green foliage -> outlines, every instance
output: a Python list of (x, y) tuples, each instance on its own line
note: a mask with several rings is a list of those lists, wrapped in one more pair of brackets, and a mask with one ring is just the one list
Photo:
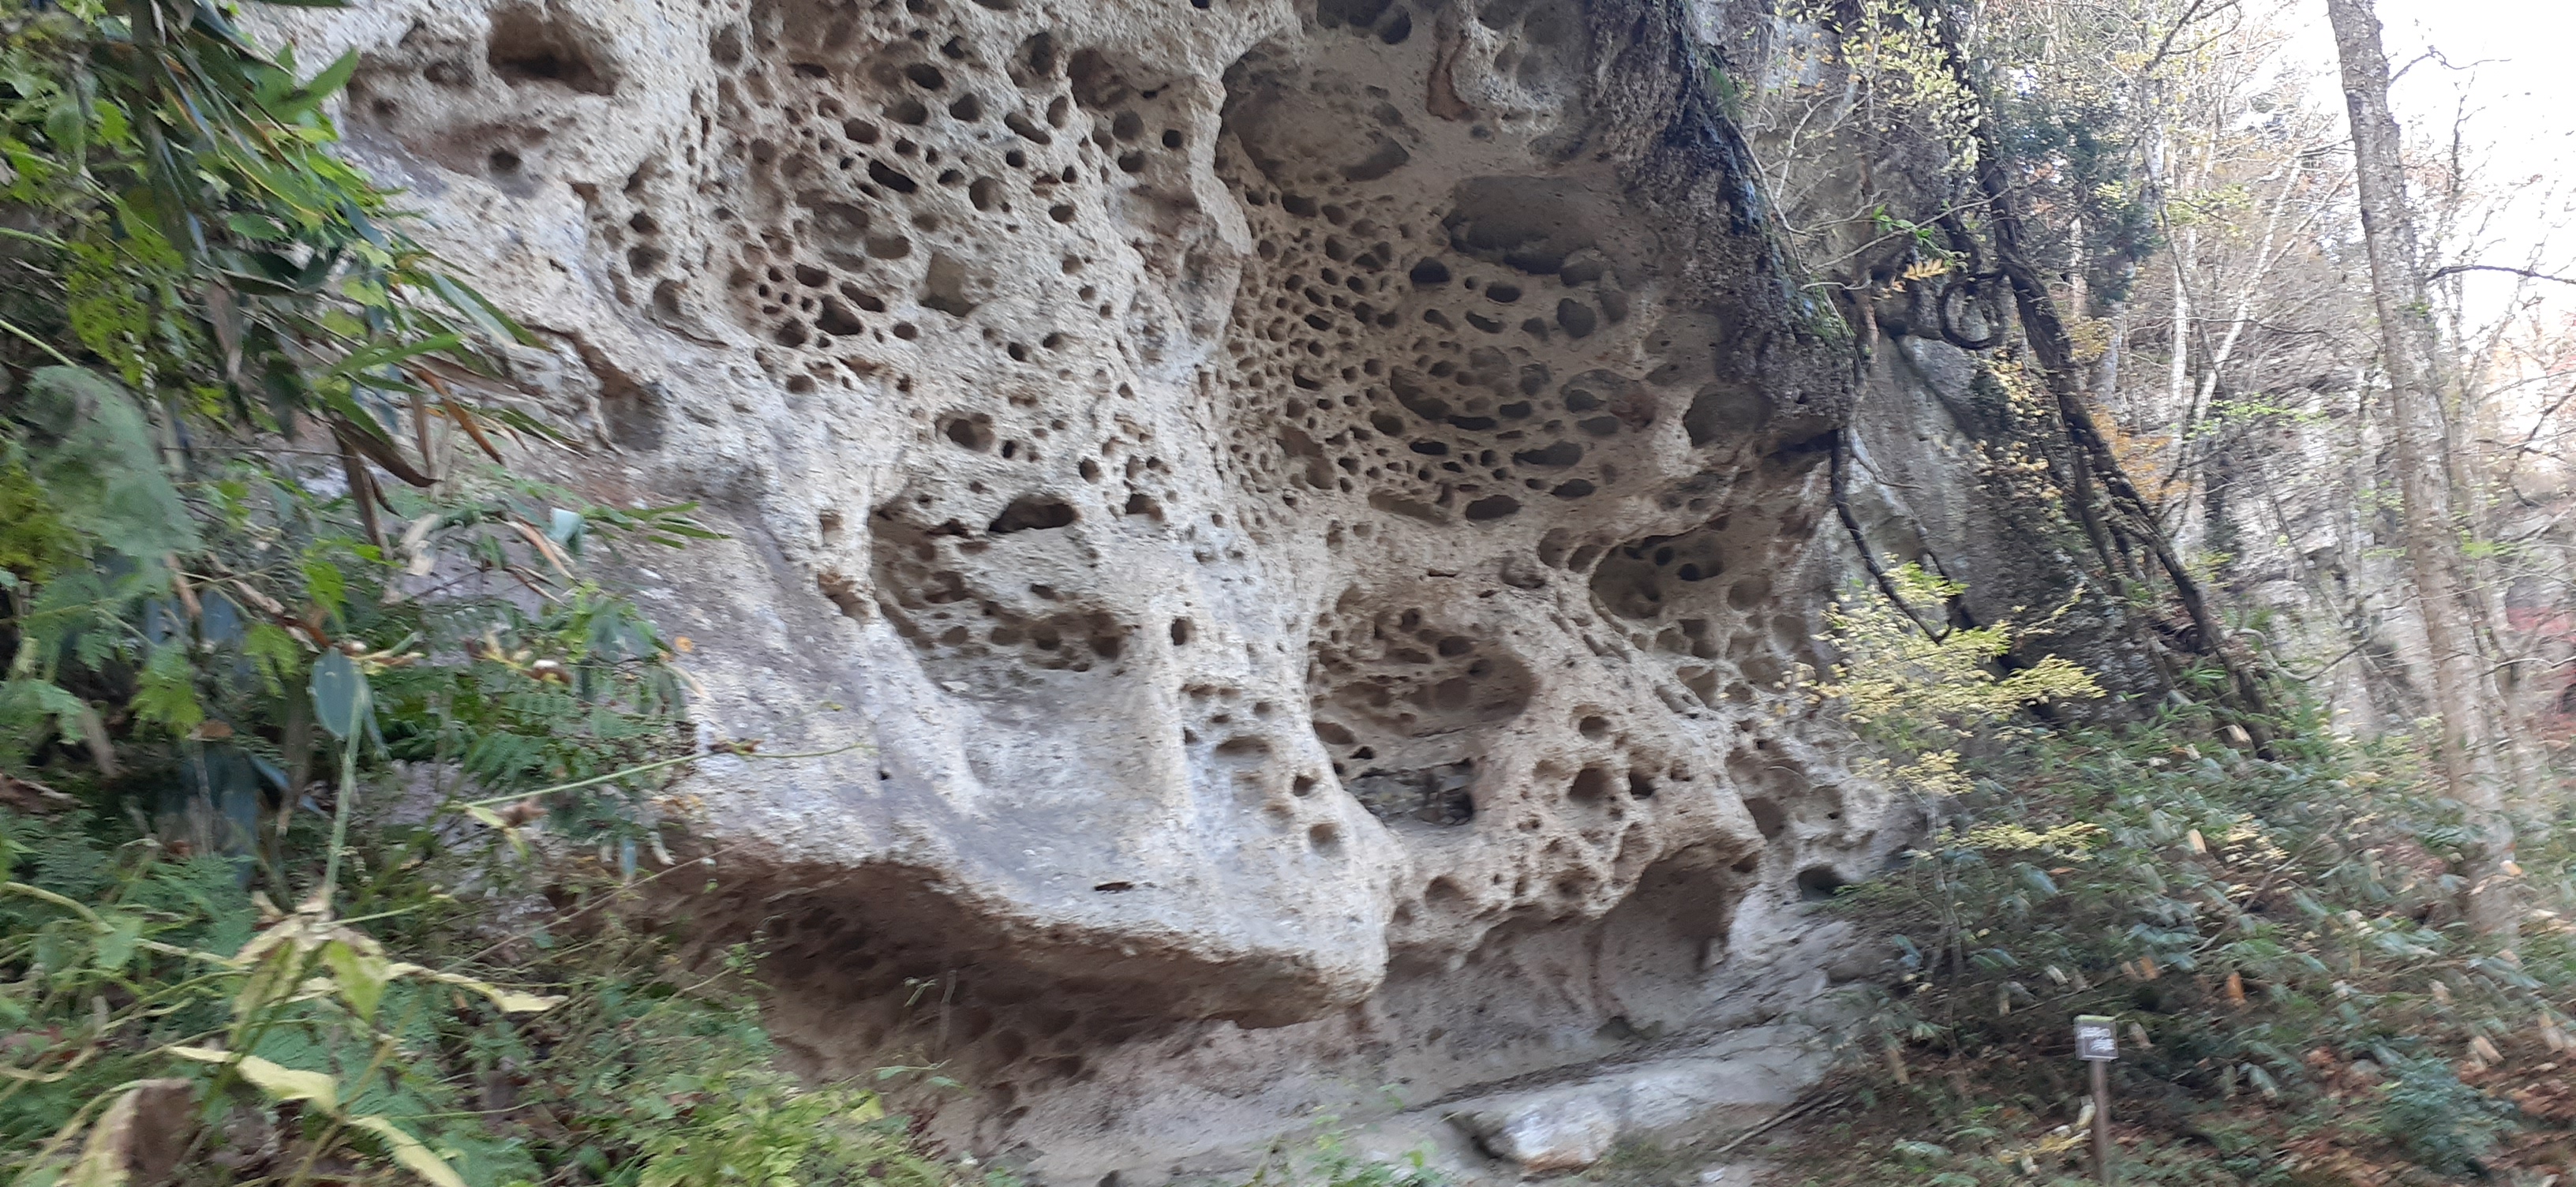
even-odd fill
[(75, 536), (126, 557), (156, 562), (172, 553), (192, 551), (201, 545), (192, 519), (163, 471), (149, 425), (128, 394), (111, 381), (74, 366), (38, 368), (29, 376), (12, 410), (24, 434), (19, 440), (36, 484), (47, 492), (54, 517)]
[(2166, 26), (2152, 7), (2056, 8), (2040, 19), (1971, 20), (1982, 42), (1974, 48), (1981, 60), (2015, 64), (1985, 83), (2001, 154), (2029, 210), (2052, 212), (2023, 225), (2033, 264), (2054, 274), (2081, 271), (2093, 308), (2070, 311), (2096, 317), (2129, 297), (2140, 266), (2164, 244), (2142, 131), (2155, 115), (2144, 68)]
[(80, 542), (29, 470), (21, 451), (11, 441), (0, 458), (0, 571), (6, 571), (10, 583), (47, 581), (61, 568), (78, 559)]
[(641, 1141), (644, 1164), (636, 1187), (719, 1187), (726, 1184), (756, 1184), (760, 1187), (801, 1187), (809, 1182), (856, 1179), (874, 1167), (877, 1178), (900, 1187), (930, 1187), (950, 1181), (948, 1168), (912, 1152), (898, 1119), (891, 1124), (874, 1094), (848, 1087), (805, 1092), (772, 1071), (736, 1070), (710, 1075), (697, 1072), (674, 1074), (657, 1086), (675, 1119), (686, 1109), (686, 1125), (652, 1127)]
[(1889, 574), (1892, 586), (1913, 615), (1860, 588), (1828, 612), (1828, 629), (1842, 654), (1839, 662), (1807, 687), (1808, 695), (1894, 755), (1894, 762), (1879, 765), (1896, 783), (1920, 792), (1949, 796), (1964, 789), (1956, 746), (2002, 728), (2025, 709), (2055, 701), (2099, 698), (2104, 694), (2088, 673), (2062, 657), (2050, 656), (2004, 675), (1995, 668), (2030, 633), (2007, 621), (1976, 628), (1950, 628), (1937, 637), (1926, 636), (1917, 621), (1946, 621), (1944, 606), (1966, 588), (1908, 563)]
[(1372, 1157), (1356, 1147), (1352, 1136), (1335, 1115), (1319, 1114), (1302, 1134), (1273, 1141), (1244, 1187), (1442, 1187), (1448, 1180), (1428, 1166), (1428, 1147), (1417, 1147), (1392, 1160)]
[[(314, 906), (282, 916), (241, 890), (232, 863), (210, 855), (179, 860), (146, 839), (109, 847), (96, 817), (42, 820), (0, 813), (0, 861), (15, 879), (0, 885), (0, 962), (18, 974), (0, 994), (0, 1017), (14, 1033), (0, 1107), (0, 1168), (20, 1183), (49, 1183), (70, 1164), (80, 1126), (142, 1074), (182, 1078), (231, 1125), (276, 1126), (280, 1149), (264, 1153), (196, 1135), (205, 1156), (182, 1180), (192, 1185), (302, 1176), (327, 1159), (383, 1159), (425, 1182), (496, 1187), (544, 1183), (666, 1187), (885, 1180), (906, 1187), (960, 1183), (960, 1170), (924, 1156), (872, 1091), (851, 1083), (808, 1089), (770, 1066), (772, 1050), (737, 976), (675, 984), (653, 939), (611, 925), (537, 963), (493, 970), (556, 982), (566, 993), (537, 995), (479, 976), (398, 959), (380, 941)], [(375, 862), (414, 855), (434, 836), (387, 829), (394, 848), (368, 852)]]
[(451, 379), (494, 371), (473, 337), (518, 335), (481, 297), (429, 268), (427, 254), (386, 221), (386, 196), (328, 149), (335, 137), (320, 108), (355, 69), (354, 53), (301, 83), (294, 63), (260, 53), (217, 7), (160, 0), (102, 7), (94, 1), (49, 9), (0, 8), (9, 37), (0, 52), (0, 148), (11, 168), (0, 197), (42, 228), (16, 236), (23, 264), (54, 283), (22, 287), (4, 311), (15, 337), (62, 363), (85, 350), (130, 388), (246, 426), (292, 431), (297, 416), (319, 417), (339, 440), (379, 461), (390, 461), (396, 400), (441, 398), (439, 369)]
[[(0, 12), (0, 150), (10, 163), (0, 200), (18, 227), (5, 241), (18, 283), (0, 301), (0, 360), (18, 374), (1, 405), (0, 501), (14, 512), (0, 546), (15, 634), (0, 706), (0, 760), (41, 764), (86, 758), (112, 798), (157, 819), (179, 813), (231, 823), (195, 838), (240, 855), (256, 836), (278, 840), (319, 740), (299, 688), (318, 657), (384, 685), (386, 714), (368, 721), (370, 756), (422, 760), (456, 772), (485, 795), (560, 784), (639, 764), (677, 742), (670, 650), (642, 619), (575, 571), (586, 546), (677, 545), (706, 535), (681, 508), (608, 509), (451, 458), (464, 441), (497, 462), (496, 435), (547, 435), (544, 426), (471, 394), (499, 369), (483, 344), (523, 335), (388, 222), (386, 196), (334, 155), (321, 106), (356, 64), (346, 57), (307, 81), (250, 45), (219, 8), (171, 0)], [(626, 831), (642, 786), (620, 782), (551, 804), (572, 831)], [(297, 900), (272, 842), (257, 863), (280, 901)], [(314, 436), (339, 457), (313, 465)]]
[[(2068, 1035), (2077, 1014), (2119, 1018), (2121, 1097), (2147, 1099), (2172, 1128), (2228, 1140), (2144, 1142), (2127, 1157), (2135, 1182), (2271, 1182), (2325, 1150), (2452, 1177), (2492, 1167), (2517, 1127), (2513, 1080), (2555, 1069), (2576, 984), (2576, 948), (2556, 913), (2535, 913), (2517, 937), (2480, 937), (2456, 915), (2465, 831), (2452, 804), (2423, 785), (2419, 758), (2395, 741), (2360, 745), (2334, 739), (2317, 720), (2285, 721), (2268, 756), (2199, 708), (2175, 708), (2133, 726), (2045, 730), (2015, 720), (2018, 708), (2044, 702), (1983, 667), (2009, 643), (2009, 633), (1932, 641), (1884, 604), (1849, 603), (1832, 620), (1845, 663), (1815, 690), (1890, 756), (1902, 781), (1927, 791), (1932, 830), (1888, 875), (1844, 891), (1835, 907), (1884, 938), (1896, 967), (1890, 984), (1863, 990), (1843, 1032), (1855, 1095), (1901, 1121), (1899, 1144), (1837, 1155), (1854, 1182), (2000, 1183), (2078, 1166), (2082, 1090)], [(2523, 854), (2534, 895), (2566, 897), (2567, 847), (2552, 830), (2533, 832)], [(1957, 588), (1907, 572), (1898, 583), (1911, 599), (1947, 597)], [(2090, 683), (2070, 668), (2025, 691), (2077, 696)]]
[[(2468, 1173), (2511, 1125), (2512, 1108), (2453, 1069), (2495, 1066), (2516, 1043), (2531, 1067), (2563, 1040), (2564, 998), (2576, 978), (2564, 930), (2543, 918), (2510, 950), (2474, 935), (2451, 914), (2462, 831), (2446, 804), (2419, 788), (2403, 754), (2327, 747), (2267, 760), (2211, 742), (2206, 718), (2181, 712), (2145, 727), (2033, 736), (1964, 765), (1971, 789), (1941, 806), (1945, 824), (1894, 873), (1845, 893), (1838, 907), (1885, 935), (1900, 969), (1892, 986), (1872, 991), (1845, 1039), (1873, 1099), (1954, 1118), (1980, 1101), (2001, 1102), (2008, 1125), (1988, 1124), (1940, 1166), (1964, 1173), (2074, 1157), (2048, 1126), (2072, 1122), (2079, 1091), (2065, 1038), (2077, 1013), (2120, 1018), (2122, 1095), (2168, 1093), (2216, 1116), (2254, 1106), (2275, 1119), (2255, 1138), (2277, 1152), (2301, 1131), (2322, 1129), (2343, 1145), (2384, 1146), (2441, 1174)], [(2282, 1163), (2258, 1150), (2232, 1156), (2247, 1171)], [(2385, 1078), (2355, 1094), (2373, 1066)], [(2187, 1144), (2166, 1156), (2189, 1164)]]
[(2444, 1175), (2479, 1173), (2483, 1158), (2495, 1149), (2500, 1131), (2506, 1128), (2511, 1108), (2462, 1083), (2452, 1067), (2441, 1059), (2400, 1058), (2389, 1070), (2394, 1076), (2382, 1087), (2377, 1119), (2379, 1133), (2405, 1151), (2417, 1164)]
[(1862, 94), (1853, 113), (1873, 123), (1913, 122), (1948, 143), (1953, 153), (1952, 168), (1963, 172), (1975, 164), (1978, 153), (1971, 130), (1974, 98), (1959, 86), (1925, 9), (1909, 0), (1855, 0), (1839, 3), (1803, 0), (1784, 7), (1784, 17), (1834, 31), (1837, 62), (1847, 72), (1849, 85)]

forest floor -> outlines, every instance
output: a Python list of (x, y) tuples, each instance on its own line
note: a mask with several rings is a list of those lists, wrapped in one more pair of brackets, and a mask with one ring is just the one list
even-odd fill
[[(1870, 1077), (1847, 1071), (1829, 1078), (1760, 1132), (1733, 1127), (1665, 1144), (1631, 1144), (1562, 1181), (1592, 1187), (1973, 1187), (1993, 1183), (2069, 1185), (2094, 1182), (2088, 1132), (2063, 1114), (2079, 1112), (2082, 1072), (2036, 1076), (2029, 1061), (1960, 1062), (1920, 1071), (1938, 1084), (1922, 1099), (1866, 1101)], [(2554, 1059), (2536, 1042), (2495, 1067), (2455, 1069), (2462, 1082), (2488, 1101), (2509, 1104), (2514, 1124), (2474, 1165), (2436, 1171), (2387, 1128), (2385, 1077), (2314, 1052), (2321, 1093), (2294, 1105), (2253, 1099), (2200, 1101), (2186, 1091), (2124, 1077), (2114, 1081), (2114, 1181), (2127, 1184), (2293, 1187), (2430, 1187), (2437, 1184), (2567, 1187), (2576, 1177), (2576, 1060)], [(1987, 1145), (2008, 1134), (2028, 1135), (1975, 1159), (1957, 1160), (1950, 1146)], [(2030, 1090), (2013, 1104), (1962, 1105), (1999, 1096), (2015, 1080)], [(2063, 1097), (2054, 1109), (2033, 1102)]]

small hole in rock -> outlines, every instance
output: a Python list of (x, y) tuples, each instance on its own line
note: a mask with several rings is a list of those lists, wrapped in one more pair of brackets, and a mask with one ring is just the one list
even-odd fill
[(858, 335), (864, 331), (864, 326), (837, 300), (825, 298), (822, 309), (816, 318), (816, 328), (826, 334), (845, 337)]
[(1046, 495), (1025, 495), (1013, 501), (987, 528), (992, 534), (1001, 535), (1027, 530), (1043, 530), (1061, 528), (1076, 522), (1077, 514), (1072, 505)]
[(613, 81), (594, 64), (571, 30), (547, 18), (534, 7), (513, 4), (492, 13), (486, 60), (495, 74), (512, 85), (539, 82), (555, 83), (584, 94), (604, 95), (613, 92)]
[(880, 162), (870, 161), (867, 172), (871, 180), (898, 194), (910, 195), (918, 191), (919, 183), (909, 176), (893, 169)]

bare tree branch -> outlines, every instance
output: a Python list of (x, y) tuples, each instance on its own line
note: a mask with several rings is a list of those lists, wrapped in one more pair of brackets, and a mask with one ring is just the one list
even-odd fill
[(2426, 275), (2425, 282), (2429, 283), (2449, 276), (2472, 272), (2497, 272), (2511, 274), (2533, 279), (2576, 285), (2576, 278), (2561, 276), (2518, 267), (2480, 264), (2461, 264), (2442, 267)]

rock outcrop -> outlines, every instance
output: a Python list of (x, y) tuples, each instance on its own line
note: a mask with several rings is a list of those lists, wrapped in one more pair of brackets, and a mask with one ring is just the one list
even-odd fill
[(341, 117), (365, 165), (412, 191), (430, 241), (551, 344), (518, 360), (527, 393), (594, 436), (571, 478), (602, 498), (700, 501), (729, 539), (634, 569), (650, 610), (692, 638), (704, 731), (826, 756), (792, 763), (709, 760), (694, 781), (708, 888), (681, 906), (710, 945), (755, 940), (768, 951), (774, 1028), (815, 1075), (846, 1075), (891, 1058), (941, 1060), (977, 1091), (936, 1105), (933, 1132), (964, 1150), (1022, 1158), (1048, 1183), (1219, 1168), (1325, 1109), (1366, 1120), (1387, 1084), (1414, 1110), (1514, 1078), (1796, 1013), (1849, 953), (1798, 905), (1874, 868), (1906, 828), (1875, 789), (1847, 778), (1795, 692), (1835, 570), (1826, 467), (1856, 385), (1842, 317), (1807, 296), (1770, 235), (1745, 147), (1709, 88), (1711, 60), (1687, 13), (1654, 0), (371, 0), (281, 26), (309, 62), (353, 45), (365, 53)]

